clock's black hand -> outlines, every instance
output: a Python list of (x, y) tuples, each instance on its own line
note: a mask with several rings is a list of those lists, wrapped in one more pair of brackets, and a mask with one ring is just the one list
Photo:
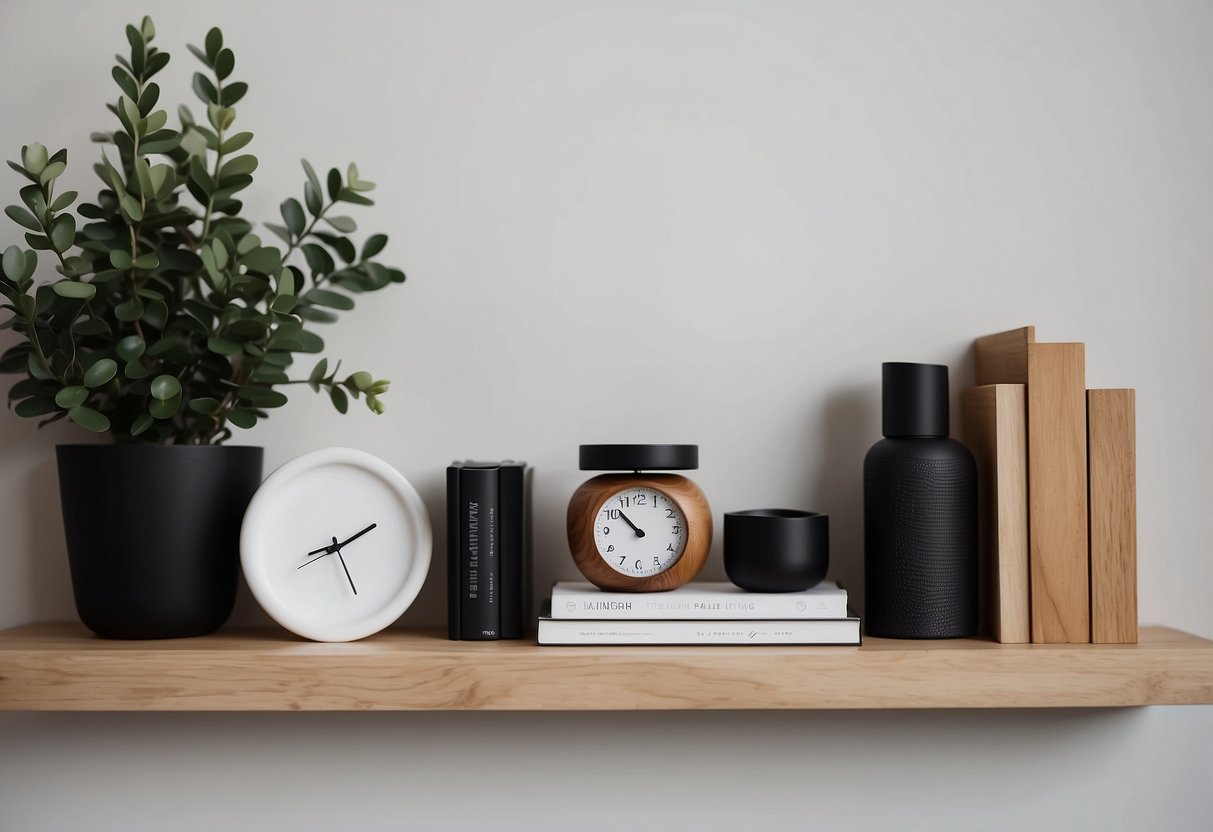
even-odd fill
[[(346, 565), (346, 559), (341, 557), (341, 549), (337, 548), (337, 559), (341, 561), (341, 568), (346, 570), (346, 580), (349, 581), (349, 588), (353, 589), (355, 595), (358, 595), (358, 587), (354, 587), (354, 580), (349, 575), (349, 566)], [(332, 542), (337, 543), (337, 537), (332, 538)]]
[(635, 532), (637, 537), (645, 537), (645, 532), (639, 528), (620, 510), (620, 516)]
[(364, 535), (377, 527), (377, 523), (372, 523), (367, 527), (352, 536), (339, 544), (335, 544), (337, 549), (341, 549), (346, 545)]

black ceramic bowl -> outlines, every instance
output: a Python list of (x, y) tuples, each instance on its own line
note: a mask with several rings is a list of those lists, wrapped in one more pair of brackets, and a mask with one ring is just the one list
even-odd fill
[(829, 562), (829, 544), (828, 515), (789, 509), (756, 509), (726, 513), (724, 521), (724, 562), (727, 575), (734, 584), (748, 591), (761, 592), (789, 592), (809, 589), (822, 581), (827, 573)]

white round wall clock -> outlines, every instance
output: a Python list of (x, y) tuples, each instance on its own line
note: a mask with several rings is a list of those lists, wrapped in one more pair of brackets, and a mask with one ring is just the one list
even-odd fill
[(264, 481), (247, 508), (241, 532), (241, 560), (246, 581), (259, 604), (283, 627), (310, 640), (333, 642), (351, 641), (371, 635), (395, 622), (416, 598), (426, 577), (432, 554), (432, 532), (426, 507), (411, 484), (389, 464), (370, 454), (349, 448), (329, 448), (302, 455), (278, 468)]

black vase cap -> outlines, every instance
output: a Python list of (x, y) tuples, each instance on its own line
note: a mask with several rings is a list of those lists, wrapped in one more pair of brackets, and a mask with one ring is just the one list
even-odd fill
[(949, 433), (949, 400), (948, 367), (944, 365), (892, 362), (882, 363), (882, 434), (887, 437), (907, 438), (922, 437), (947, 437)]
[(584, 470), (613, 471), (635, 471), (690, 470), (698, 468), (698, 445), (650, 444), (611, 444), (607, 445), (581, 445), (579, 452), (579, 469)]

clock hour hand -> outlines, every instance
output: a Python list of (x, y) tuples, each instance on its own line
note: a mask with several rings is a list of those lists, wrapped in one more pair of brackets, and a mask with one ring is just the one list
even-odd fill
[(621, 511), (619, 513), (621, 518), (633, 529), (637, 537), (645, 537), (645, 532), (639, 528)]

